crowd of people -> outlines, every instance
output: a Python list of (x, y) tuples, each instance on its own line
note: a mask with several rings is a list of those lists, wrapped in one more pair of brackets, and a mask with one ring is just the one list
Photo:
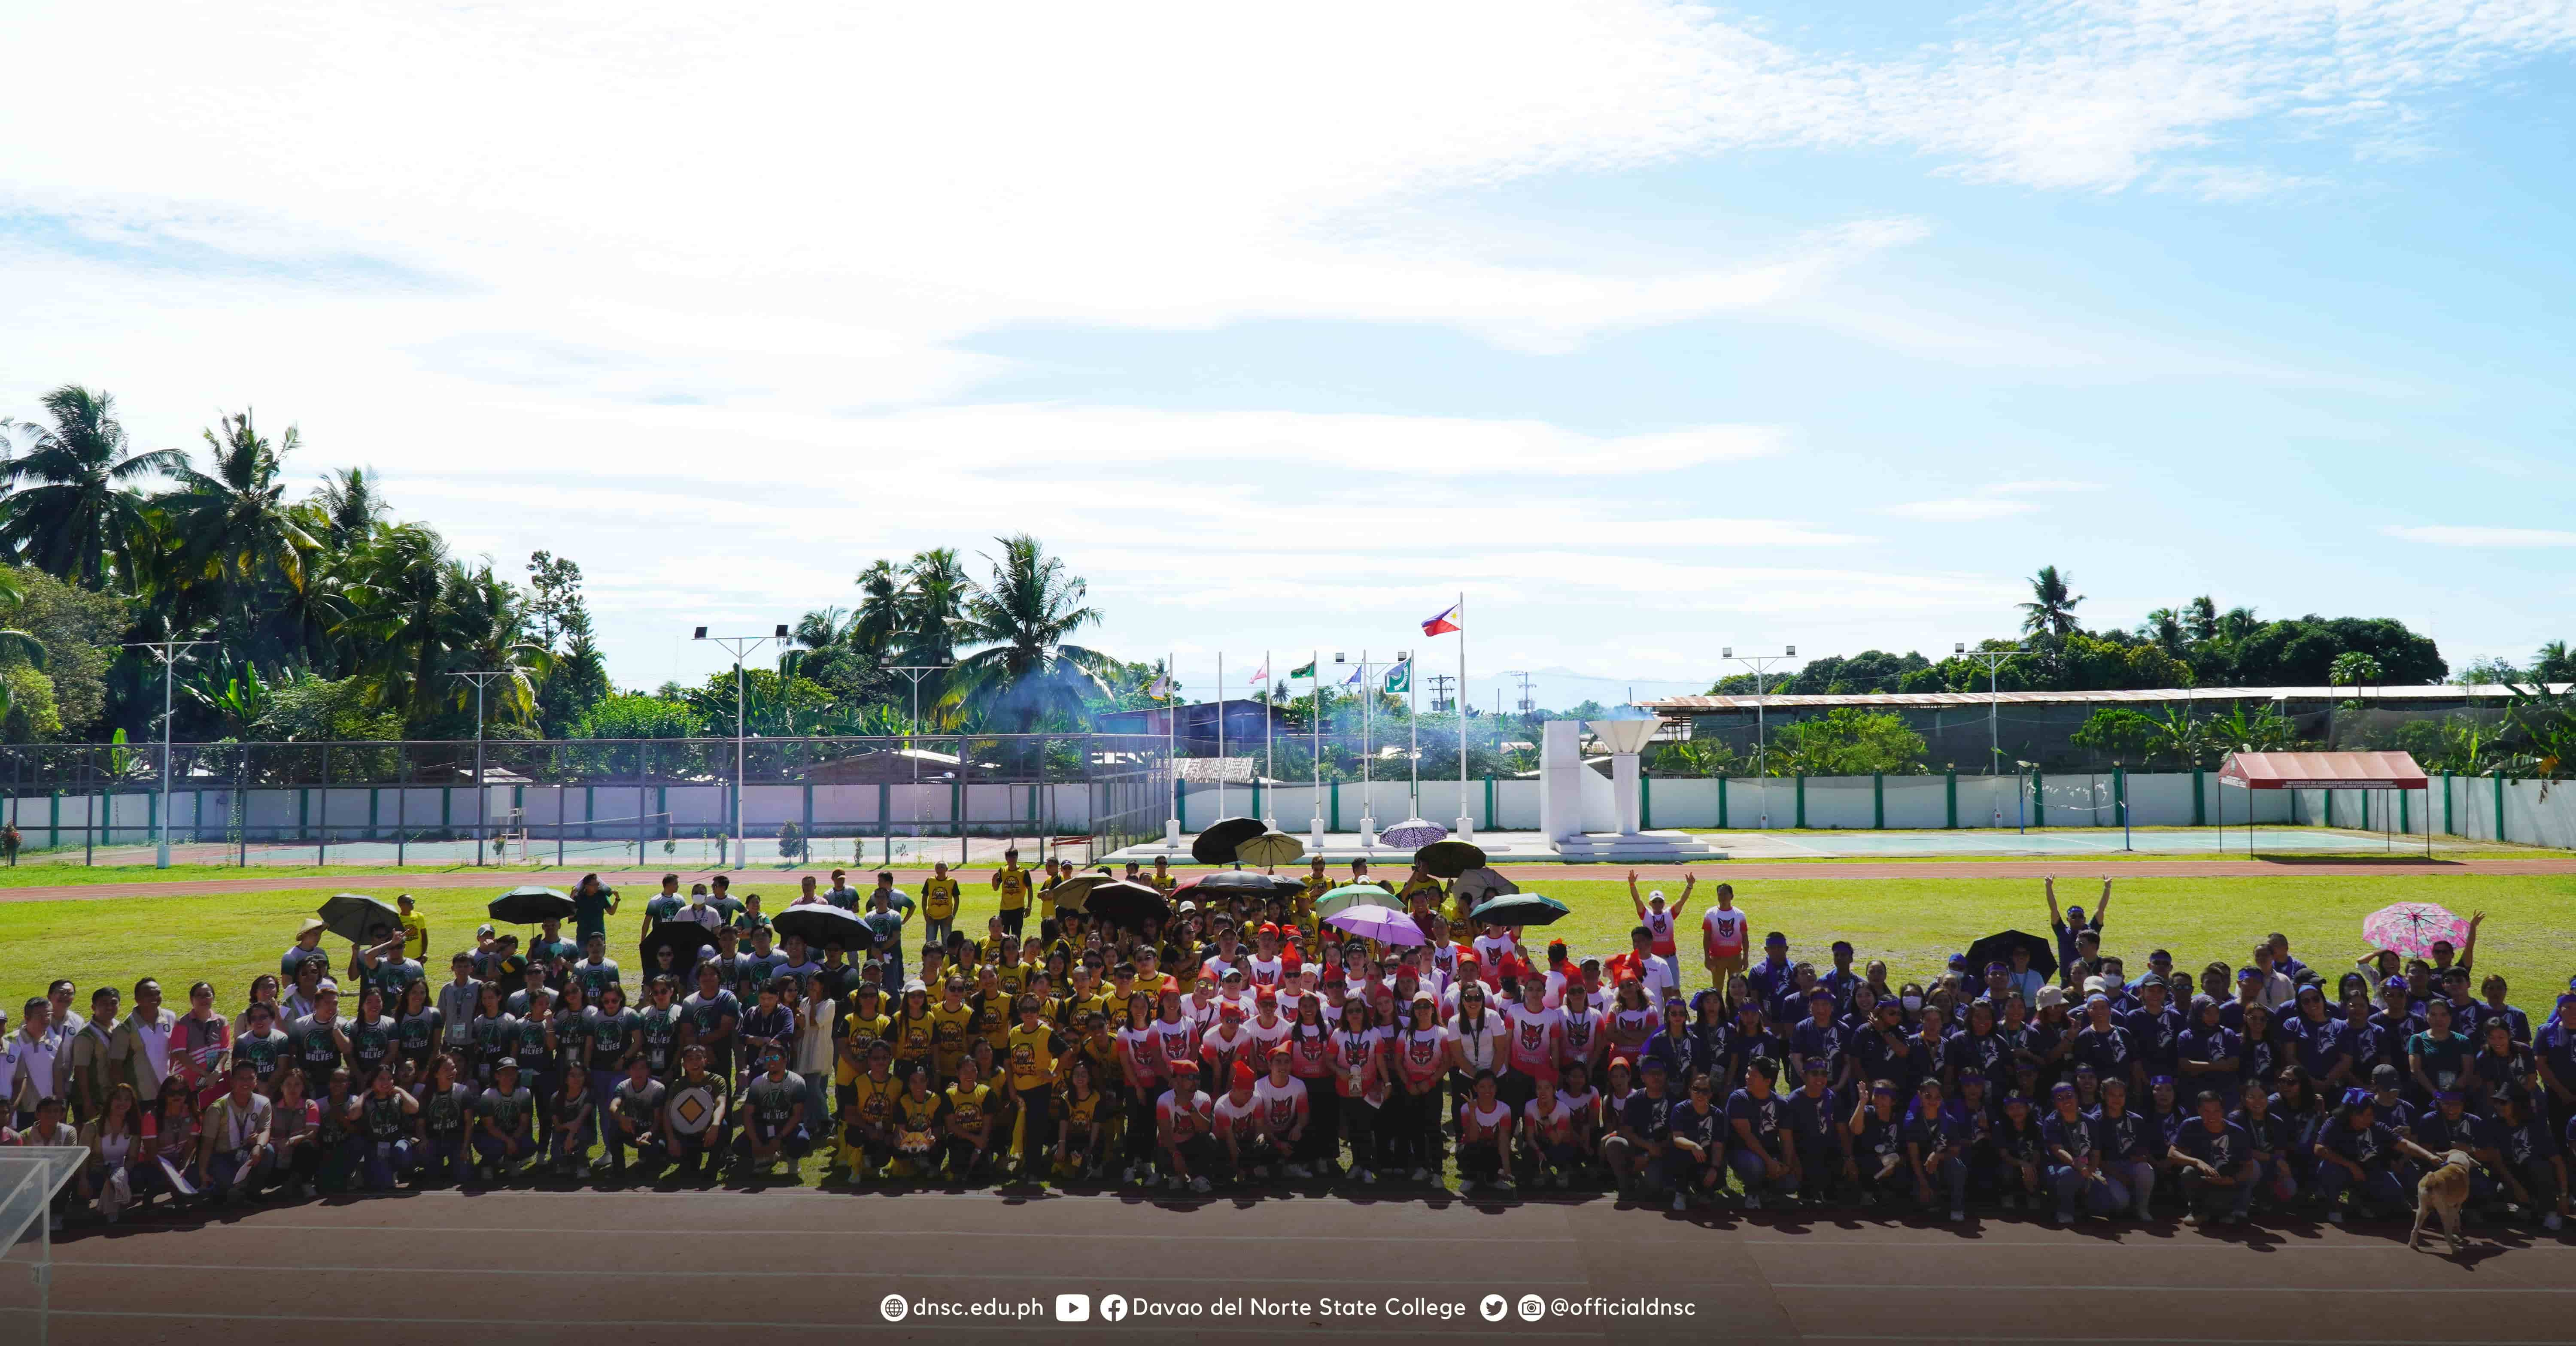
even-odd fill
[[(2488, 1213), (2557, 1230), (2570, 1210), (2565, 1151), (2576, 1144), (2576, 988), (2536, 1022), (2474, 968), (2475, 934), (2410, 961), (2386, 949), (2323, 971), (2301, 962), (2277, 932), (2192, 971), (2156, 948), (2136, 976), (2106, 945), (2110, 879), (2089, 913), (2046, 894), (2052, 936), (1902, 984), (1838, 939), (1811, 961), (1779, 930), (1761, 935), (1725, 883), (1693, 920), (1694, 877), (1676, 899), (1631, 888), (1630, 946), (1609, 956), (1469, 916), (1465, 897), (1418, 869), (1396, 885), (1323, 865), (1269, 885), (1183, 885), (1161, 864), (1128, 875), (1173, 897), (1168, 916), (1116, 927), (1054, 895), (1072, 866), (1023, 869), (1014, 853), (988, 879), (999, 905), (978, 936), (960, 926), (963, 886), (944, 864), (906, 893), (884, 872), (860, 890), (838, 869), (772, 917), (717, 876), (683, 894), (675, 874), (646, 902), (635, 963), (609, 958), (606, 923), (620, 900), (587, 877), (576, 892), (571, 935), (549, 920), (526, 941), (487, 924), (441, 961), (407, 900), (401, 930), (335, 957), (313, 919), (235, 1008), (198, 980), (173, 1010), (155, 978), (88, 992), (63, 979), (27, 1003), (0, 1056), (7, 1139), (90, 1151), (63, 1208), (107, 1220), (153, 1197), (218, 1204), (412, 1185), (712, 1183), (825, 1156), (827, 1183), (1111, 1185), (1198, 1193), (1340, 1183), (1510, 1194), (1523, 1187), (1605, 1190), (1650, 1205), (1885, 1204), (1959, 1222), (1974, 1205), (2054, 1218), (2308, 1219), (2396, 1213), (2418, 1174), (2465, 1150)], [(1412, 946), (1354, 938), (1317, 918), (1317, 899), (1343, 883), (1376, 884), (1425, 936)], [(818, 902), (853, 914), (852, 935), (815, 948), (772, 923)], [(1702, 969), (1686, 973), (1681, 950), (1695, 934)]]

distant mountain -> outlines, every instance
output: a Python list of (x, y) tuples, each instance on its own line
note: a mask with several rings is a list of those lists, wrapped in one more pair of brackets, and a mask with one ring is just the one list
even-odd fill
[[(1543, 710), (1561, 710), (1590, 700), (1611, 706), (1637, 700), (1704, 693), (1716, 675), (1693, 680), (1584, 674), (1561, 666), (1531, 670), (1530, 698)], [(1488, 679), (1472, 693), (1477, 704), (1491, 709), (1495, 686), (1502, 687), (1504, 709), (1511, 710), (1519, 697), (1519, 679)]]

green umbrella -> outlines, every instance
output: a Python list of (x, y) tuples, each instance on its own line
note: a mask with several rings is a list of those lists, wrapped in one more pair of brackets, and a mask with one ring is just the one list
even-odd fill
[(1337, 887), (1327, 892), (1317, 900), (1315, 909), (1319, 917), (1328, 916), (1355, 905), (1393, 906), (1394, 899), (1388, 890), (1371, 883), (1356, 883)]
[(1559, 901), (1532, 893), (1515, 893), (1495, 897), (1473, 908), (1470, 913), (1472, 919), (1497, 924), (1517, 926), (1548, 925), (1568, 914), (1568, 908)]

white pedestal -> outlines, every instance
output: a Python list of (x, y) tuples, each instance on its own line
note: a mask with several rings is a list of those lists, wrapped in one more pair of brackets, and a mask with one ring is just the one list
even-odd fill
[(1641, 801), (1639, 789), (1640, 756), (1633, 753), (1618, 753), (1611, 756), (1611, 779), (1618, 832), (1631, 837), (1641, 831)]
[(1377, 831), (1373, 817), (1364, 815), (1360, 827), (1361, 844), (1364, 849), (1374, 849), (1378, 844)]
[(1310, 831), (1307, 843), (1307, 848), (1310, 854), (1319, 854), (1325, 849), (1326, 824), (1322, 816), (1314, 816), (1310, 822)]
[(1181, 825), (1177, 818), (1167, 818), (1165, 827), (1164, 840), (1166, 848), (1176, 850), (1180, 847)]
[(1456, 818), (1453, 833), (1455, 839), (1472, 843), (1474, 836), (1472, 820), (1464, 816)]

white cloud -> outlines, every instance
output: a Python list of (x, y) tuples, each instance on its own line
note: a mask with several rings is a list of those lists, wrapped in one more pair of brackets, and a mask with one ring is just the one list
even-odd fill
[(2381, 531), (2388, 536), (2435, 545), (2465, 548), (2553, 548), (2576, 547), (2576, 531), (2490, 526), (2387, 526)]
[(1923, 500), (1882, 507), (1876, 513), (1928, 522), (1969, 522), (1996, 519), (2037, 512), (2042, 506), (2039, 502), (2026, 498), (2031, 495), (2099, 490), (2100, 484), (2076, 480), (2048, 479), (2005, 481), (1984, 486), (1971, 496)]

